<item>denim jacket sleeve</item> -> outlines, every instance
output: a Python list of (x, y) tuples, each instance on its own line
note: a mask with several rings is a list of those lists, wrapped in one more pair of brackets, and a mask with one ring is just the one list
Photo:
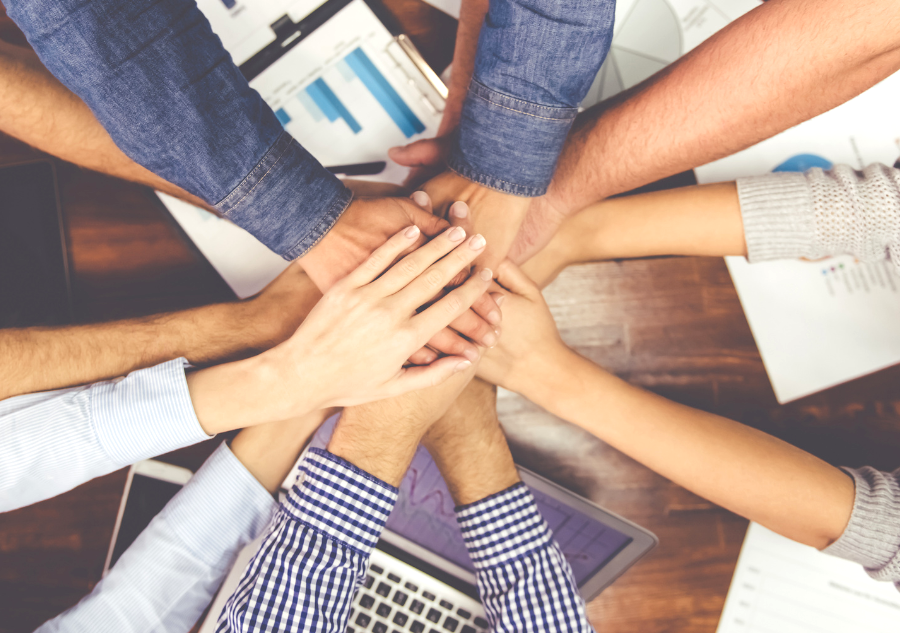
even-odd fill
[(551, 179), (564, 141), (577, 113), (578, 104), (583, 100), (609, 49), (612, 37), (615, 0), (492, 0), (480, 34), (473, 76), (464, 105), (456, 142), (448, 159), (449, 167), (466, 178), (491, 188), (516, 195), (532, 197), (544, 194)]
[(47, 68), (86, 103), (115, 142), (129, 157), (158, 175), (205, 200), (287, 260), (304, 254), (332, 227), (349, 204), (352, 193), (283, 130), (274, 113), (246, 81), (193, 0), (3, 0), (9, 16), (18, 24)]

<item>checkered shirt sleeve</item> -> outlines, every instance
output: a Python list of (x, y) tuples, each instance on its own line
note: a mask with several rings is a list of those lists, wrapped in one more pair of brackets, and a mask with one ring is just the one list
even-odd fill
[(283, 632), (338, 633), (346, 630), (353, 596), (366, 575), (370, 553), (377, 542), (396, 501), (398, 490), (326, 451), (312, 448), (300, 465), (300, 475), (270, 526), (259, 550), (249, 564), (218, 620), (217, 633), (256, 633)]
[(468, 551), (475, 567), (479, 593), (493, 631), (501, 633), (593, 632), (587, 619), (584, 602), (580, 595), (571, 570), (549, 527), (542, 517), (532, 494), (525, 484), (521, 482), (501, 492), (469, 505), (457, 508), (457, 516)]

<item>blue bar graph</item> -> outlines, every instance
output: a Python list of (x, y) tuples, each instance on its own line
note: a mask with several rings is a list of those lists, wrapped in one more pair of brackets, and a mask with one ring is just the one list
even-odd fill
[(407, 138), (424, 131), (426, 127), (413, 112), (361, 48), (357, 48), (344, 59), (349, 66), (401, 130)]
[(282, 108), (281, 108), (275, 112), (276, 117), (282, 125), (282, 126), (286, 126), (291, 120), (290, 115)]
[(363, 129), (360, 125), (324, 80), (320, 77), (307, 87), (305, 91), (309, 96), (321, 112), (327, 117), (329, 121), (333, 122), (340, 118), (344, 120), (355, 135)]

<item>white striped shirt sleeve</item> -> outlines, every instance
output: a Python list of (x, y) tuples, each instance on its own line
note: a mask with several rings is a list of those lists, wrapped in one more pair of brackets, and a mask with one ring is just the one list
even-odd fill
[(353, 596), (365, 577), (371, 550), (375, 547), (397, 498), (397, 489), (324, 450), (312, 448), (301, 463), (299, 478), (280, 508), (259, 550), (246, 569), (238, 587), (229, 599), (218, 621), (217, 633), (253, 633), (295, 631), (314, 633), (341, 633), (346, 630)]
[(501, 492), (469, 505), (457, 508), (457, 518), (472, 561), (475, 567), (479, 593), (493, 631), (501, 633), (593, 632), (587, 619), (584, 601), (580, 595), (570, 567), (553, 537), (552, 531), (542, 517), (533, 496), (525, 484), (521, 482)]
[(186, 359), (180, 358), (154, 367), (133, 372), (126, 377), (86, 386), (14, 397), (0, 401), (0, 512), (12, 510), (65, 492), (87, 481), (139, 461), (208, 439), (195, 415), (185, 376)]
[(186, 632), (192, 627), (209, 604), (233, 564), (239, 550), (263, 532), (278, 506), (273, 498), (223, 443), (201, 468), (124, 553), (108, 575), (78, 604), (40, 627), (36, 633), (145, 633)]

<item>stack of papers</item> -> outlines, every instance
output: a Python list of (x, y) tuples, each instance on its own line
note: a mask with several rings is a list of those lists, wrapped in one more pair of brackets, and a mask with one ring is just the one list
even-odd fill
[(827, 555), (778, 535), (755, 523), (750, 523), (718, 628), (716, 633), (896, 633), (900, 627), (900, 594), (891, 583), (875, 581), (867, 575), (860, 565)]

